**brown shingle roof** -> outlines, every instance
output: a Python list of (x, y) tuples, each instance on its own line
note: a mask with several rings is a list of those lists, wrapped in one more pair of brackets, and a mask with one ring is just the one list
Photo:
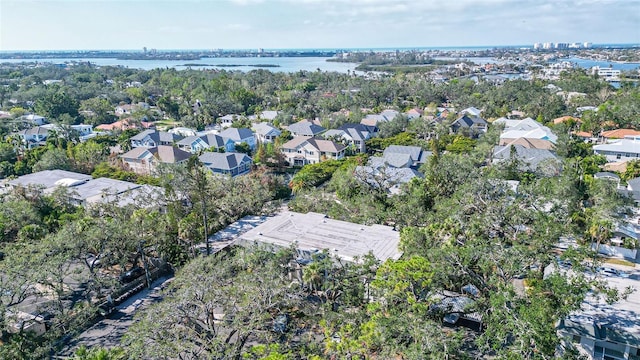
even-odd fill
[(516, 145), (520, 145), (526, 148), (533, 149), (540, 149), (551, 150), (554, 148), (554, 144), (548, 140), (529, 138), (521, 138), (523, 137), (515, 139), (505, 138), (500, 139), (499, 145), (504, 146)]
[(308, 140), (308, 142), (322, 152), (329, 152), (336, 153), (343, 150), (347, 147), (329, 140), (325, 140), (313, 138)]
[(156, 149), (155, 157), (159, 159), (160, 162), (167, 163), (178, 163), (183, 161), (187, 159), (191, 156), (191, 153), (181, 150), (172, 146), (160, 145)]
[(282, 148), (289, 149), (295, 149), (310, 138), (302, 136), (297, 136), (282, 145)]

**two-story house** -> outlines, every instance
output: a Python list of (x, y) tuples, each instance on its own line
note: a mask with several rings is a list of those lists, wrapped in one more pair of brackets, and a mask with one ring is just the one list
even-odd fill
[(617, 162), (633, 160), (640, 160), (640, 136), (629, 136), (618, 140), (614, 140), (608, 143), (593, 146), (593, 150), (595, 154), (602, 155), (606, 157), (609, 162)]
[(254, 150), (256, 146), (256, 139), (253, 132), (249, 129), (245, 128), (228, 128), (219, 133), (221, 137), (230, 139), (237, 145), (244, 143), (248, 144), (251, 149)]
[(263, 143), (273, 143), (277, 137), (281, 135), (281, 131), (272, 125), (266, 122), (262, 122), (252, 125), (252, 129), (255, 133), (258, 142)]
[(301, 136), (297, 136), (281, 146), (281, 151), (290, 166), (302, 166), (308, 164), (318, 163), (326, 160), (333, 159), (338, 160), (344, 158), (346, 146), (332, 141), (316, 138), (312, 138)]
[(158, 131), (154, 129), (149, 129), (151, 130), (146, 130), (130, 138), (132, 148), (133, 147), (149, 147), (147, 148), (156, 147), (162, 145), (173, 145), (173, 143), (178, 141), (183, 138), (178, 135), (169, 133), (169, 132)]
[(182, 150), (193, 153), (197, 153), (204, 150), (212, 148), (219, 152), (233, 152), (235, 149), (235, 142), (229, 138), (225, 138), (219, 135), (210, 133), (200, 135), (187, 137), (177, 142), (176, 146)]
[(471, 136), (476, 136), (487, 131), (487, 127), (488, 125), (487, 121), (480, 117), (467, 114), (464, 114), (457, 119), (451, 124), (451, 128), (454, 133), (465, 133)]
[(181, 150), (172, 146), (161, 145), (156, 147), (137, 147), (120, 156), (126, 168), (138, 174), (148, 175), (153, 173), (158, 165), (162, 163), (167, 164), (175, 164), (182, 163), (188, 160), (191, 155), (191, 153)]
[(206, 152), (199, 156), (199, 158), (202, 163), (215, 174), (224, 174), (232, 176), (232, 177), (249, 173), (253, 163), (252, 159), (247, 154), (232, 152), (223, 153), (215, 152)]
[(369, 126), (361, 124), (349, 123), (343, 125), (337, 129), (330, 129), (322, 135), (326, 139), (330, 139), (345, 143), (355, 151), (353, 152), (362, 153), (366, 153), (366, 141), (377, 135), (378, 129), (374, 126)]
[(307, 120), (303, 120), (296, 123), (289, 125), (287, 128), (291, 133), (294, 137), (297, 136), (312, 137), (321, 134), (326, 130), (323, 127)]
[(49, 131), (47, 128), (40, 126), (36, 126), (29, 129), (23, 130), (16, 133), (22, 140), (24, 146), (28, 149), (42, 145), (45, 143), (48, 136)]

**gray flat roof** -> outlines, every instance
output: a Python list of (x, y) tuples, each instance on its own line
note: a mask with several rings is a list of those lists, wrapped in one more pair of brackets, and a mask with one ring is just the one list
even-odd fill
[[(603, 297), (588, 296), (582, 305), (580, 310), (573, 313), (561, 322), (561, 328), (568, 332), (602, 340), (606, 340), (618, 343), (636, 344), (640, 342), (640, 298), (640, 280), (640, 272), (632, 270), (629, 278), (615, 276), (605, 277), (607, 284), (621, 292), (628, 288), (636, 289), (627, 298), (612, 304), (608, 304)], [(609, 264), (604, 264), (610, 268)]]
[(140, 187), (141, 185), (114, 179), (104, 178), (98, 178), (77, 186), (69, 187), (70, 191), (76, 193), (72, 196), (77, 199), (85, 200), (94, 196), (103, 194), (110, 195), (119, 194), (126, 191)]
[(355, 257), (361, 257), (371, 252), (378, 259), (382, 261), (389, 259), (399, 259), (402, 253), (398, 248), (401, 234), (388, 226), (378, 225), (369, 226), (331, 219), (322, 214), (310, 212), (306, 214), (285, 211), (267, 220), (262, 224), (240, 236), (239, 242), (259, 242), (282, 247), (288, 247), (295, 244), (299, 250), (310, 250), (308, 251), (327, 249), (345, 261), (353, 261)]
[(65, 179), (70, 179), (78, 181), (87, 181), (93, 178), (89, 175), (88, 175), (62, 170), (47, 170), (21, 176), (6, 183), (12, 186), (19, 186), (26, 187), (31, 186), (40, 187), (44, 189), (48, 189), (57, 186), (56, 182)]

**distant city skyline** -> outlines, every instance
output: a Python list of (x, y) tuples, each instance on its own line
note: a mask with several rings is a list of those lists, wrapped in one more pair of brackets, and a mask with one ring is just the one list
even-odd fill
[(0, 0), (0, 51), (41, 50), (140, 50), (144, 47), (151, 49), (222, 49), (397, 48), (530, 45), (548, 42), (572, 43), (576, 42), (634, 44), (640, 44), (640, 0), (418, 0), (154, 0)]

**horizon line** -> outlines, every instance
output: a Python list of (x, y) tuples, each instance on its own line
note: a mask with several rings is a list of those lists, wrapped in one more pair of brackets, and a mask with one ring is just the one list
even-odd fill
[[(493, 45), (465, 45), (443, 46), (394, 46), (386, 47), (382, 46), (378, 47), (317, 47), (299, 48), (295, 47), (287, 48), (263, 48), (259, 47), (251, 48), (211, 48), (191, 49), (187, 48), (179, 49), (161, 48), (146, 47), (147, 51), (152, 50), (166, 52), (195, 51), (205, 51), (209, 52), (214, 51), (257, 51), (261, 50), (266, 51), (327, 51), (331, 50), (335, 51), (344, 50), (362, 50), (425, 49), (473, 49), (512, 48), (533, 47), (534, 43), (529, 44)], [(0, 50), (0, 53), (39, 52), (94, 52), (98, 51), (103, 52), (128, 51), (144, 51), (145, 46), (139, 48), (117, 49), (113, 48), (93, 49), (22, 49)], [(640, 47), (640, 43), (592, 43), (591, 47), (612, 46)], [(552, 50), (572, 50), (570, 49), (549, 49)]]

